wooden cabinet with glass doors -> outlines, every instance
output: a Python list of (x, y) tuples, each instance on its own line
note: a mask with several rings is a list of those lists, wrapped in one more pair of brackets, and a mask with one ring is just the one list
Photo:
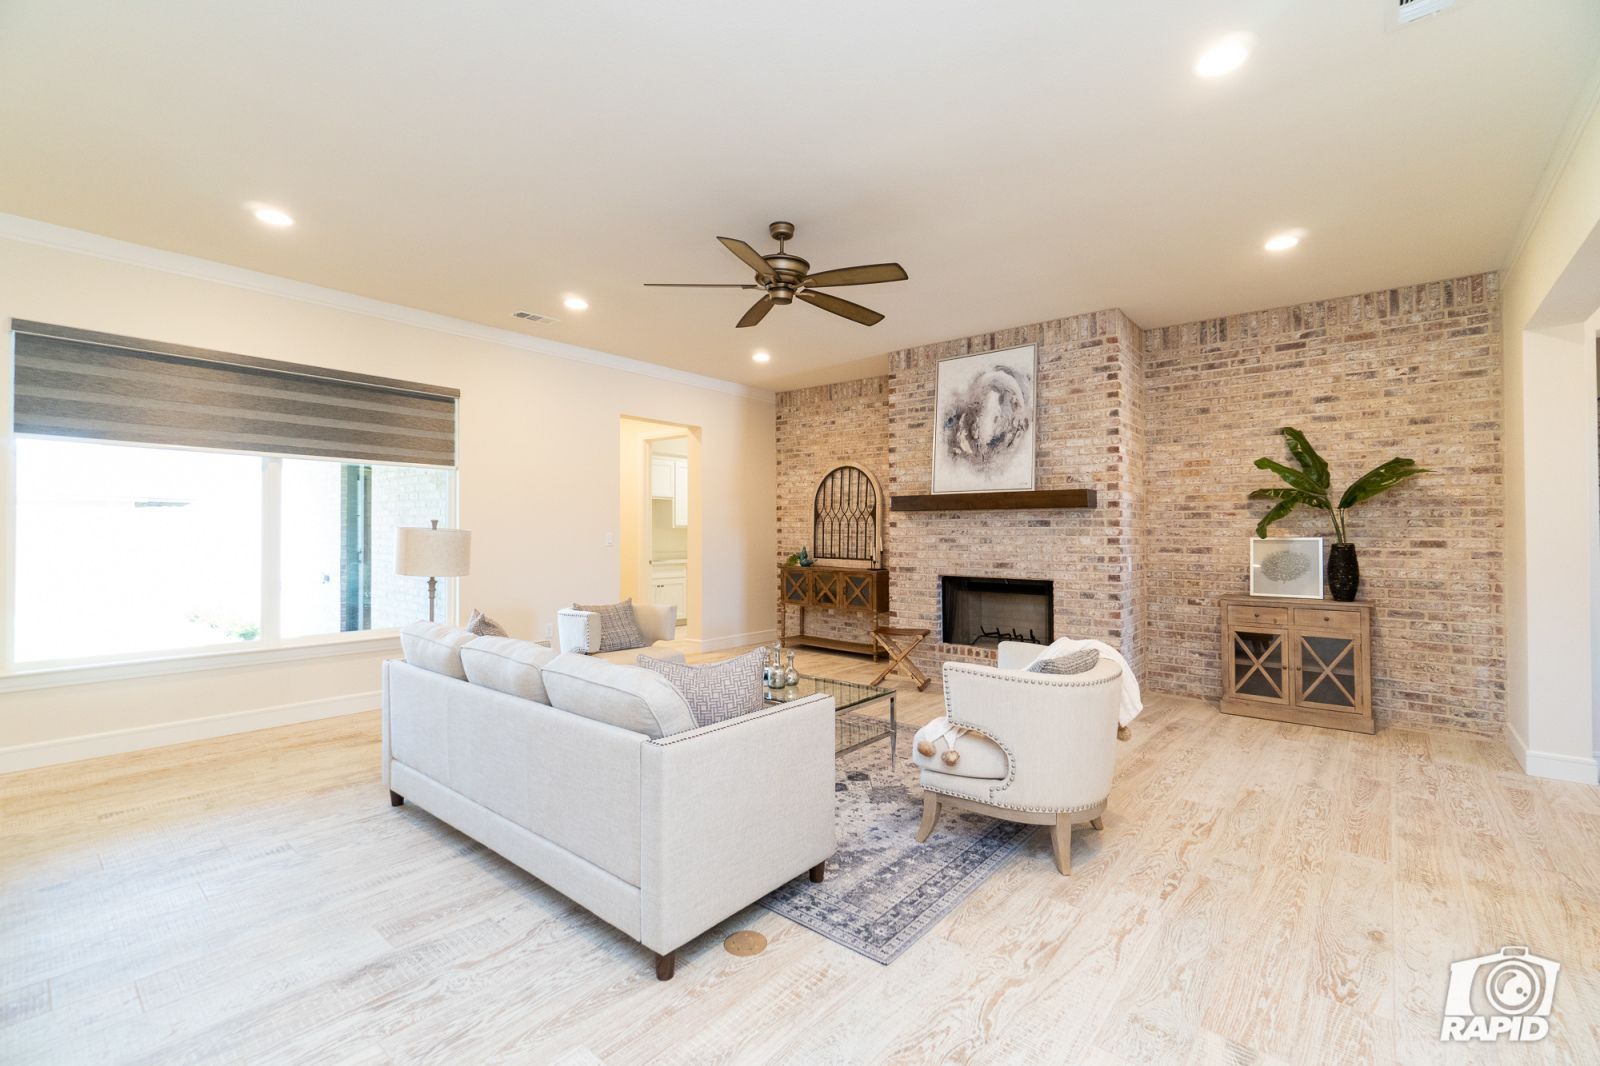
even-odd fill
[(1367, 603), (1260, 597), (1233, 595), (1221, 598), (1222, 660), (1222, 693), (1219, 707), (1224, 713), (1369, 733), (1376, 731), (1371, 702), (1370, 644), (1372, 607)]

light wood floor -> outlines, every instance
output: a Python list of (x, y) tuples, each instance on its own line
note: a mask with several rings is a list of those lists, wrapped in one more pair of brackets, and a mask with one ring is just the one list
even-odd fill
[[(1390, 729), (1373, 738), (1222, 716), (1206, 703), (1155, 696), (1123, 746), (1104, 832), (1078, 831), (1070, 879), (1055, 874), (1043, 834), (893, 965), (884, 968), (757, 907), (735, 916), (681, 951), (676, 980), (658, 984), (645, 951), (512, 866), (409, 806), (391, 810), (378, 773), (378, 721), (375, 712), (0, 778), (0, 1062), (485, 1062), (990, 1062), (994, 1063), (1600, 1061), (1600, 789), (1526, 779), (1499, 743)], [(1563, 962), (1550, 1037), (1540, 1046), (1444, 1047), (1437, 1042), (1448, 963), (1518, 943)], [(741, 927), (769, 937), (766, 954), (740, 959), (723, 952), (721, 938)], [(941, 711), (939, 695), (905, 690), (901, 719), (918, 723)], [(864, 661), (805, 653), (807, 670), (865, 677)]]

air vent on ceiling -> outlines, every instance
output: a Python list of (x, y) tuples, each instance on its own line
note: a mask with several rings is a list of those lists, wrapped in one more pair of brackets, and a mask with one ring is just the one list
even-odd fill
[(1441, 12), (1455, 5), (1458, 0), (1389, 0), (1393, 5), (1393, 15), (1398, 25), (1405, 25)]
[(513, 313), (513, 317), (535, 324), (544, 324), (553, 323), (559, 321), (555, 317), (524, 310), (520, 310)]

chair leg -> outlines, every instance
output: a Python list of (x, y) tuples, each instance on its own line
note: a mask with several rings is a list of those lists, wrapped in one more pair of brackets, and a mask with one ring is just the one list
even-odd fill
[(656, 975), (659, 981), (667, 981), (673, 979), (675, 968), (675, 952), (668, 952), (664, 954), (656, 954), (655, 959)]
[(1096, 830), (1103, 830), (1103, 817), (1095, 817), (1088, 822), (1092, 828)]
[(404, 797), (392, 790), (389, 793), (391, 805), (393, 807), (398, 807), (403, 805), (404, 801)]
[(1071, 875), (1071, 839), (1072, 823), (1070, 814), (1057, 814), (1055, 822), (1051, 829), (1051, 841), (1054, 859), (1058, 870), (1062, 875)]
[(924, 842), (930, 835), (938, 820), (940, 802), (936, 793), (924, 790), (924, 806), (922, 820), (916, 835), (916, 839), (918, 843)]
[(809, 870), (809, 880), (813, 883), (820, 883), (824, 882), (826, 861), (817, 864)]

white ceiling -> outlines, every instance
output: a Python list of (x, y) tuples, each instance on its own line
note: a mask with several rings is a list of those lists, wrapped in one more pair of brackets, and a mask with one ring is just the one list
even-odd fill
[[(0, 210), (749, 384), (781, 388), (875, 372), (890, 349), (1116, 305), (1146, 327), (1500, 267), (1600, 49), (1600, 4), (1592, 0), (1473, 0), (1400, 31), (1386, 28), (1387, 0), (1097, 3), (814, 0), (804, 4), (384, 0), (240, 4), (200, 0), (4, 0), (0, 7)], [(736, 235), (769, 252), (765, 224), (781, 217), (799, 226), (791, 248), (818, 269), (898, 259), (911, 274), (906, 283), (835, 290), (889, 316), (870, 330), (798, 303), (743, 331), (733, 329), (752, 292), (643, 289), (642, 281), (749, 281), (749, 274), (713, 238)], [(1204, 45), (1234, 30), (1255, 35), (1251, 61), (1229, 78), (1204, 82), (1190, 68)], [(282, 205), (299, 224), (271, 231), (242, 210), (246, 200)], [(1301, 247), (1281, 256), (1262, 251), (1265, 237), (1292, 226), (1309, 231)], [(523, 308), (561, 316), (558, 325), (522, 327), (509, 313)], [(581, 315), (560, 306), (569, 291), (591, 302)], [(773, 352), (766, 367), (749, 360), (757, 346)]]

